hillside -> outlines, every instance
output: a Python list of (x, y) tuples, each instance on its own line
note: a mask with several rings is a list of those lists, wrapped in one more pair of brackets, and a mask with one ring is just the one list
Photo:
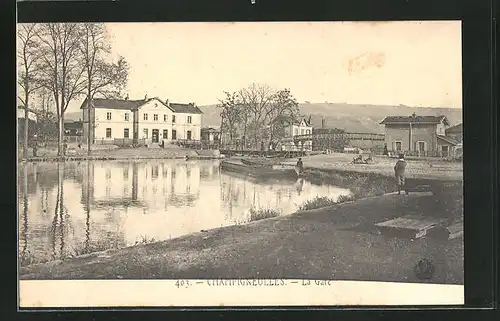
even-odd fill
[[(380, 105), (361, 105), (341, 103), (301, 103), (299, 106), (301, 114), (307, 117), (311, 116), (311, 122), (313, 127), (320, 129), (323, 117), (325, 120), (325, 127), (330, 128), (332, 127), (341, 128), (349, 132), (358, 132), (383, 133), (383, 126), (378, 124), (387, 116), (408, 116), (415, 112), (418, 115), (427, 115), (432, 116), (445, 115), (449, 120), (452, 126), (462, 122), (462, 109), (454, 108), (441, 108), (400, 106)], [(220, 121), (219, 112), (215, 105), (199, 106), (203, 113), (203, 126), (220, 126)]]

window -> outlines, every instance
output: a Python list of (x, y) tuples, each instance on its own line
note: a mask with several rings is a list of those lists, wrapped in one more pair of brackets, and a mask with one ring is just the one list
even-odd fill
[(301, 129), (301, 135), (304, 135), (305, 131), (304, 129)]
[(125, 121), (129, 121), (129, 113), (125, 113), (124, 116)]
[(143, 116), (143, 120), (146, 121), (148, 120), (148, 114), (145, 113)]
[(164, 115), (164, 122), (168, 121), (167, 120), (167, 115)]
[(191, 131), (187, 131), (187, 139), (190, 140), (192, 139), (192, 132)]
[(154, 165), (156, 166), (152, 166), (152, 170), (151, 177), (154, 178), (158, 178), (159, 174), (159, 169), (158, 165)]
[(176, 116), (174, 115), (172, 115), (172, 123), (175, 123), (176, 121)]
[(294, 135), (298, 135), (298, 130), (296, 127), (294, 130)]
[(417, 146), (418, 147), (418, 151), (424, 151), (426, 150), (425, 145), (426, 145), (424, 141), (419, 141)]
[(401, 141), (397, 141), (395, 142), (396, 150), (397, 151), (401, 151), (402, 149), (402, 143)]
[(107, 120), (111, 120), (111, 112), (107, 112), (106, 117)]
[(146, 140), (148, 137), (148, 129), (146, 128), (144, 129), (143, 130), (143, 134), (144, 134), (143, 136)]
[(190, 123), (188, 124), (192, 123), (192, 116), (188, 116), (187, 119), (187, 123)]
[(172, 140), (176, 140), (177, 139), (176, 134), (176, 130), (172, 130)]
[(111, 128), (106, 128), (106, 138), (111, 138), (112, 134)]
[(129, 138), (129, 128), (125, 128), (124, 131), (124, 138)]
[(153, 120), (156, 121), (158, 121), (158, 114), (154, 114), (153, 116)]
[(306, 132), (306, 134), (311, 134), (311, 130), (309, 129), (307, 129)]
[(165, 129), (163, 131), (163, 139), (168, 139), (168, 131), (169, 130)]

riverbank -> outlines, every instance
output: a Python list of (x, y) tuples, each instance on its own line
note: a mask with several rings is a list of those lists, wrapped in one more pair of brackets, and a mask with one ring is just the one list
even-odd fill
[[(323, 154), (303, 157), (304, 168), (311, 170), (318, 170), (326, 172), (362, 173), (393, 178), (394, 174), (393, 168), (395, 164), (396, 160), (385, 156), (373, 156), (373, 163), (367, 164), (352, 164), (352, 159), (357, 155), (351, 154), (337, 153), (331, 154)], [(437, 180), (451, 182), (461, 182), (463, 179), (463, 166), (462, 162), (455, 162), (439, 159), (429, 160), (409, 159), (406, 171), (407, 179), (422, 180), (420, 181), (431, 180)], [(288, 162), (292, 164), (293, 160)]]
[[(252, 222), (247, 224), (220, 228), (193, 234), (170, 240), (91, 254), (66, 261), (58, 261), (22, 267), (20, 271), (20, 279), (133, 279), (220, 278), (265, 278), (358, 280), (463, 284), (463, 243), (461, 238), (453, 239), (426, 237), (415, 239), (382, 234), (372, 227), (375, 223), (408, 214), (427, 216), (437, 215), (438, 209), (430, 196), (415, 195), (401, 196), (391, 194), (378, 197), (368, 198), (320, 209), (298, 212), (294, 214)], [(421, 280), (414, 272), (415, 265), (423, 258), (430, 260), (436, 268), (433, 278)]]
[(176, 147), (160, 148), (149, 148), (145, 147), (131, 148), (116, 148), (103, 146), (97, 147), (88, 155), (86, 148), (78, 148), (74, 146), (68, 150), (67, 155), (63, 157), (57, 157), (57, 149), (42, 149), (37, 152), (37, 157), (31, 156), (21, 161), (36, 162), (78, 161), (87, 160), (126, 160), (149, 159), (182, 159), (187, 157), (190, 159), (219, 159), (221, 156), (218, 150), (193, 150), (185, 148)]

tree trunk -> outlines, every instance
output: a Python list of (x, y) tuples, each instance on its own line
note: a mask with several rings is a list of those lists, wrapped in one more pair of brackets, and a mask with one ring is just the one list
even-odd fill
[(220, 133), (219, 142), (220, 148), (219, 146), (220, 150), (222, 148), (222, 144), (223, 130), (223, 122), (224, 118), (222, 116), (221, 118)]
[(91, 94), (90, 93), (90, 88), (88, 93), (87, 100), (87, 149), (89, 150), (87, 150), (89, 157), (91, 154), (91, 139), (92, 135), (91, 134), (91, 130), (93, 129), (93, 125), (91, 121), (91, 103), (90, 98)]
[(65, 114), (61, 113), (58, 122), (59, 127), (58, 130), (58, 156), (60, 157), (64, 156), (64, 115)]
[(28, 102), (29, 96), (28, 98), (28, 93), (26, 93), (25, 98), (24, 114), (25, 118), (24, 134), (23, 151), (23, 157), (26, 158), (28, 157), (28, 150), (29, 130), (29, 117)]

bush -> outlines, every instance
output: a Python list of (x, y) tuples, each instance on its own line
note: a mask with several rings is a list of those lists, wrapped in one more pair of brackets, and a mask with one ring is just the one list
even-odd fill
[(347, 202), (352, 201), (355, 199), (353, 195), (341, 195), (336, 199), (324, 196), (322, 197), (317, 196), (313, 199), (305, 202), (298, 208), (302, 211), (309, 210), (326, 207), (338, 204)]
[(269, 218), (276, 217), (280, 215), (280, 211), (272, 209), (257, 209), (251, 208), (250, 211), (250, 217), (249, 221), (255, 221)]

